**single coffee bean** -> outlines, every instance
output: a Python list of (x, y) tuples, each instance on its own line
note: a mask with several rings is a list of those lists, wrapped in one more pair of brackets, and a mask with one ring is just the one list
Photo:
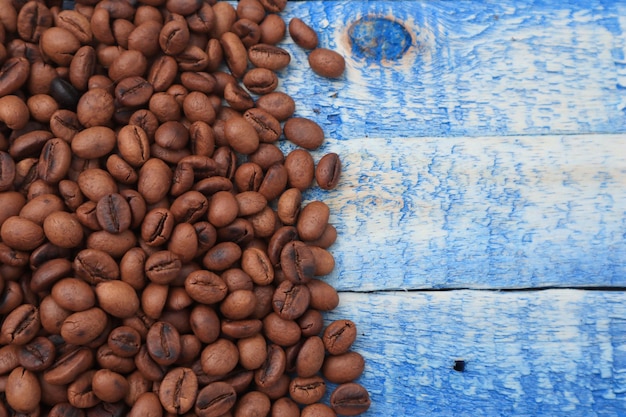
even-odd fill
[(356, 326), (351, 320), (336, 320), (329, 325), (324, 332), (323, 341), (327, 351), (332, 355), (342, 354), (347, 352), (356, 338)]
[(45, 236), (42, 227), (29, 220), (16, 216), (11, 216), (3, 223), (0, 229), (0, 236), (5, 244), (12, 248), (17, 250), (28, 251), (32, 250), (39, 246), (43, 243)]
[(308, 58), (309, 64), (312, 70), (319, 75), (328, 78), (337, 78), (341, 76), (345, 70), (345, 60), (341, 55), (334, 51), (323, 48), (316, 48), (309, 54)]
[[(80, 98), (80, 93), (71, 83), (61, 78), (57, 77), (50, 82), (50, 94), (58, 104), (60, 108), (64, 109), (75, 110)], [(73, 58), (72, 62), (78, 59), (77, 58)]]
[(38, 406), (41, 399), (41, 387), (35, 373), (20, 366), (11, 371), (8, 377), (5, 393), (6, 397), (6, 401), (12, 409), (19, 413), (29, 413), (35, 410)]
[(329, 311), (337, 307), (339, 303), (339, 298), (336, 290), (326, 282), (318, 279), (312, 279), (306, 283), (306, 284), (311, 294), (310, 306), (315, 309), (323, 311)]
[(353, 381), (361, 375), (364, 369), (364, 358), (357, 352), (345, 352), (347, 353), (336, 355), (331, 355), (326, 357), (322, 368), (322, 373), (326, 379), (333, 383), (340, 384)]
[(259, 212), (264, 209), (267, 205), (267, 201), (264, 196), (260, 193), (255, 191), (245, 191), (238, 193), (235, 197), (238, 207), (238, 216), (247, 216), (255, 214)]
[(15, 178), (15, 162), (7, 152), (0, 151), (0, 191), (5, 191), (9, 190), (12, 186)]
[(243, 116), (246, 121), (253, 126), (259, 136), (259, 140), (265, 143), (275, 142), (282, 135), (282, 129), (278, 120), (272, 115), (263, 109), (255, 108), (251, 108), (246, 111)]
[(61, 328), (61, 335), (66, 342), (77, 345), (87, 345), (101, 335), (108, 323), (108, 319), (106, 313), (98, 307), (95, 307), (84, 311), (77, 312), (66, 318)]
[(249, 290), (236, 290), (227, 295), (220, 305), (220, 311), (225, 318), (232, 320), (241, 320), (246, 318), (254, 312), (256, 300), (254, 293)]
[(130, 206), (126, 200), (122, 195), (115, 193), (104, 196), (98, 201), (96, 207), (96, 217), (102, 229), (110, 233), (119, 233), (129, 229), (132, 218)]
[(73, 10), (61, 10), (55, 18), (55, 25), (71, 32), (79, 40), (81, 44), (87, 44), (91, 42), (93, 37), (89, 20), (83, 15), (77, 11)]
[(283, 69), (290, 63), (291, 59), (290, 54), (282, 48), (273, 45), (263, 44), (252, 45), (248, 50), (248, 57), (251, 63), (257, 67), (269, 69), (275, 71)]
[(285, 121), (293, 115), (295, 111), (295, 103), (293, 99), (284, 93), (275, 91), (274, 92), (261, 96), (256, 103), (256, 107), (264, 110), (280, 121)]
[(58, 385), (64, 385), (73, 382), (79, 375), (93, 366), (94, 362), (94, 355), (91, 349), (86, 347), (81, 347), (77, 348), (73, 348), (60, 356), (51, 367), (44, 371), (43, 378), (47, 383)]
[(33, 372), (41, 372), (51, 366), (55, 358), (55, 348), (54, 343), (47, 338), (42, 336), (35, 338), (25, 345), (21, 346), (17, 353), (17, 355), (20, 365), (26, 369)]
[(319, 376), (306, 377), (308, 378), (300, 377), (296, 377), (289, 383), (289, 393), (292, 399), (298, 403), (301, 404), (307, 405), (315, 403), (321, 400), (326, 391), (326, 385), (323, 379)]
[[(269, 167), (266, 172), (258, 191), (268, 200), (268, 202), (278, 198), (285, 189), (288, 182), (288, 174), (287, 170), (283, 164), (279, 162), (276, 162)], [(272, 145), (264, 144), (268, 146), (274, 146)], [(266, 237), (265, 235), (260, 237)]]
[(87, 128), (76, 134), (72, 140), (71, 145), (72, 152), (78, 157), (86, 159), (94, 159), (102, 157), (108, 154), (114, 149), (116, 142), (115, 132), (110, 128), (103, 126), (94, 126), (96, 127)]
[(78, 176), (77, 182), (83, 195), (92, 201), (97, 203), (100, 199), (109, 194), (116, 193), (118, 192), (118, 187), (115, 181), (109, 173), (99, 168), (92, 168), (82, 171)]
[(128, 414), (128, 417), (158, 416), (162, 415), (162, 405), (156, 393), (146, 391), (140, 394), (136, 397), (135, 401), (125, 401), (128, 403), (132, 404), (132, 407)]
[(318, 201), (313, 201), (305, 206), (302, 210), (299, 216), (296, 227), (300, 238), (304, 240), (314, 240), (320, 237), (324, 231), (328, 222), (330, 213), (330, 209), (325, 203)]
[(175, 221), (174, 217), (168, 209), (162, 208), (155, 208), (147, 213), (144, 218), (141, 228), (141, 237), (148, 246), (160, 246), (166, 243), (169, 239), (173, 230)]
[(180, 54), (184, 50), (188, 43), (190, 34), (189, 29), (185, 20), (181, 15), (176, 14), (172, 14), (172, 19), (164, 25), (159, 34), (159, 43), (162, 50), (165, 54), (173, 56)]
[(39, 330), (41, 325), (39, 311), (37, 307), (31, 304), (22, 304), (9, 313), (5, 318), (0, 329), (0, 339), (1, 343), (6, 344), (12, 343), (18, 345), (24, 345), (33, 339)]
[(321, 369), (324, 362), (325, 354), (325, 350), (323, 342), (321, 338), (317, 336), (312, 336), (306, 339), (306, 340), (300, 349), (296, 361), (296, 373), (301, 377), (310, 377), (315, 375)]
[(275, 313), (279, 315), (282, 319), (289, 320), (294, 320), (301, 316), (308, 308), (310, 300), (310, 293), (307, 287), (299, 284), (295, 284), (289, 280), (285, 280), (277, 287), (272, 301), (272, 305)]
[(207, 375), (214, 376), (222, 376), (227, 374), (233, 370), (238, 363), (239, 355), (236, 345), (232, 342), (226, 339), (218, 339), (218, 340), (206, 346), (201, 354), (201, 361), (202, 369)]
[(99, 306), (106, 312), (114, 317), (123, 318), (133, 317), (139, 308), (139, 299), (134, 289), (128, 283), (118, 280), (111, 280), (98, 283), (95, 289), (95, 293), (97, 297)]
[(271, 313), (263, 319), (263, 325), (264, 331), (268, 339), (281, 346), (291, 346), (299, 341), (301, 334), (301, 329), (295, 321), (282, 319), (277, 313)]
[(139, 350), (141, 346), (141, 336), (137, 330), (129, 326), (120, 326), (112, 330), (108, 337), (107, 342), (113, 353), (122, 357), (133, 357)]
[(167, 322), (159, 321), (152, 325), (146, 337), (146, 347), (151, 358), (157, 363), (161, 365), (171, 365), (177, 360), (181, 350), (180, 341), (180, 335), (174, 326)]
[(315, 122), (309, 119), (300, 117), (292, 117), (287, 120), (284, 126), (284, 133), (286, 138), (297, 145), (309, 150), (315, 150), (320, 146), (324, 140), (324, 133), (320, 126)]
[[(30, 72), (30, 63), (25, 57), (12, 57), (5, 61), (0, 70), (0, 96), (4, 97), (15, 92), (21, 88), (27, 80)], [(24, 127), (27, 121), (22, 121), (21, 118), (9, 118), (12, 128), (16, 129)], [(14, 98), (8, 100), (3, 100), (2, 104), (11, 104), (17, 108)], [(21, 109), (26, 108), (25, 104), (24, 106), (19, 106)], [(6, 116), (3, 120), (7, 120)]]
[(95, 306), (96, 298), (93, 289), (83, 280), (76, 278), (63, 278), (53, 285), (51, 292), (51, 296), (60, 307), (72, 312), (83, 311)]
[(242, 82), (247, 89), (253, 93), (259, 95), (271, 93), (278, 87), (278, 78), (275, 72), (266, 68), (254, 68), (247, 71), (243, 77)]
[(144, 163), (139, 172), (139, 177), (137, 185), (137, 189), (148, 204), (153, 204), (164, 198), (167, 194), (171, 186), (172, 176), (172, 172), (165, 162), (156, 158), (150, 158)]
[(235, 117), (237, 118), (232, 118), (227, 121), (224, 126), (224, 134), (229, 143), (230, 146), (236, 151), (243, 154), (250, 154), (257, 150), (259, 145), (259, 136), (254, 126), (249, 123), (242, 117)]
[(241, 248), (236, 243), (230, 242), (222, 242), (209, 249), (203, 258), (202, 263), (208, 270), (215, 271), (222, 271), (229, 268), (241, 258), (242, 252)]
[(176, 198), (170, 207), (170, 211), (173, 216), (176, 223), (180, 223), (187, 222), (192, 224), (199, 220), (206, 212), (208, 208), (208, 202), (206, 197), (202, 193), (195, 191), (188, 191)]
[(108, 76), (112, 81), (117, 82), (125, 78), (135, 76), (144, 76), (147, 69), (147, 59), (142, 52), (134, 50), (123, 50), (113, 61), (110, 65), (108, 71)]
[(162, 22), (150, 19), (140, 24), (135, 22), (136, 26), (128, 36), (128, 49), (140, 51), (147, 57), (152, 57), (161, 51), (159, 43), (159, 34), (163, 26)]
[(122, 357), (115, 354), (107, 344), (103, 344), (98, 347), (96, 354), (96, 359), (97, 363), (100, 368), (110, 370), (114, 372), (126, 374), (133, 371), (136, 367), (133, 358)]
[(91, 383), (93, 392), (100, 400), (111, 403), (119, 401), (123, 399), (129, 387), (128, 383), (125, 377), (120, 374), (107, 369), (99, 369), (93, 374)]
[(220, 42), (223, 49), (226, 62), (232, 74), (237, 78), (241, 78), (244, 74), (247, 68), (247, 55), (246, 48), (239, 36), (232, 32), (226, 32), (221, 35)]
[(186, 413), (192, 409), (195, 403), (198, 389), (198, 380), (192, 369), (183, 367), (173, 369), (167, 373), (160, 385), (158, 394), (161, 403), (163, 407), (167, 412), (177, 414), (182, 414)]
[(222, 279), (217, 275), (209, 271), (201, 270), (190, 273), (185, 280), (185, 287), (190, 296), (197, 301), (206, 304), (212, 304), (220, 301), (224, 299), (226, 295), (227, 289), (226, 285)]
[(58, 258), (46, 262), (34, 272), (31, 278), (30, 287), (32, 291), (39, 292), (50, 289), (56, 282), (65, 277), (69, 276), (72, 272), (72, 265), (70, 261), (62, 258)]
[(73, 263), (73, 268), (76, 275), (84, 280), (88, 283), (93, 285), (101, 282), (120, 279), (120, 270), (116, 261), (107, 253), (100, 250), (92, 249), (82, 249), (75, 257)]
[(288, 177), (288, 183), (289, 187), (297, 188), (301, 191), (303, 191), (310, 187), (314, 177), (315, 171), (314, 160), (310, 153), (302, 149), (295, 149), (289, 153), (285, 159), (284, 165), (287, 171)]
[(226, 226), (234, 221), (238, 213), (238, 205), (236, 200), (232, 193), (224, 191), (221, 191), (214, 194), (209, 202), (208, 213), (208, 221), (217, 228)]
[(236, 393), (231, 384), (223, 382), (214, 382), (207, 385), (198, 392), (194, 410), (199, 417), (217, 417), (226, 414), (235, 404), (237, 397)]
[(297, 45), (305, 49), (311, 50), (315, 49), (318, 45), (318, 37), (315, 31), (309, 26), (300, 19), (298, 18), (292, 18), (289, 23), (288, 29), (291, 37)]
[(313, 253), (303, 242), (297, 241), (292, 241), (285, 244), (281, 252), (280, 261), (282, 270), (289, 281), (297, 284), (310, 282), (309, 281), (313, 278), (315, 270), (315, 262)]
[(121, 106), (136, 107), (147, 103), (152, 95), (153, 91), (153, 86), (143, 78), (139, 76), (130, 76), (119, 81), (115, 89), (115, 97), (117, 101)]
[(69, 384), (68, 388), (68, 400), (70, 404), (77, 408), (90, 408), (96, 406), (100, 401), (93, 391), (92, 383), (93, 377), (97, 370), (89, 370), (78, 376), (76, 380)]
[(244, 394), (238, 401), (235, 409), (234, 416), (246, 416), (253, 415), (256, 413), (260, 413), (257, 415), (268, 415), (271, 407), (270, 398), (264, 393), (257, 391), (251, 391)]
[(77, 247), (82, 243), (84, 234), (82, 226), (76, 215), (63, 211), (57, 211), (48, 215), (44, 221), (43, 228), (46, 238), (53, 244), (62, 248), (73, 248)]
[(102, 126), (107, 124), (111, 119), (115, 110), (114, 99), (113, 95), (103, 88), (93, 88), (84, 93), (79, 100), (76, 109), (77, 116), (80, 123), (85, 127)]
[[(215, 24), (215, 14), (212, 7), (208, 4), (205, 3), (195, 2), (194, 8), (195, 8), (194, 12), (188, 13), (181, 13), (171, 10), (174, 13), (178, 13), (186, 16), (187, 23), (191, 31), (202, 33), (209, 33)], [(168, 3), (174, 3), (173, 1)]]
[(333, 392), (330, 397), (330, 405), (335, 412), (342, 415), (351, 416), (360, 414), (368, 410), (371, 404), (371, 400), (367, 391), (364, 387), (359, 384), (351, 382), (339, 385)]
[(341, 162), (339, 156), (335, 153), (330, 153), (323, 156), (318, 163), (315, 172), (315, 177), (320, 188), (328, 190), (332, 189), (336, 187), (341, 173)]
[(77, 133), (83, 129), (75, 112), (68, 110), (60, 109), (53, 113), (50, 119), (50, 129), (55, 137), (58, 137), (68, 142), (70, 142)]
[(147, 278), (152, 282), (163, 285), (172, 282), (177, 276), (182, 266), (182, 263), (180, 258), (172, 252), (168, 250), (158, 251), (150, 255), (146, 260), (144, 270)]

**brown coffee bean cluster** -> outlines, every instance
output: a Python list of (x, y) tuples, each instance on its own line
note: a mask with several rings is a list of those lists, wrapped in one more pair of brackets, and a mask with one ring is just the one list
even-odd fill
[[(208, 0), (77, 0), (72, 10), (63, 10), (61, 1), (0, 1), (0, 416), (235, 416), (314, 417), (361, 414), (371, 405), (366, 389), (353, 381), (364, 371), (364, 357), (350, 349), (358, 333), (354, 322), (339, 319), (325, 327), (322, 313), (338, 306), (338, 293), (321, 278), (332, 271), (336, 262), (328, 249), (337, 237), (328, 206), (319, 200), (303, 204), (303, 192), (315, 184), (324, 189), (336, 188), (341, 174), (341, 160), (335, 152), (323, 156), (317, 163), (309, 152), (322, 146), (325, 132), (313, 120), (295, 116), (296, 102), (278, 89), (279, 73), (292, 61), (288, 51), (278, 46), (288, 27), (278, 13), (286, 7), (286, 0), (240, 0), (236, 5)], [(340, 77), (346, 65), (340, 54), (318, 47), (318, 35), (300, 19), (291, 19), (287, 30), (296, 43), (309, 51), (311, 70), (325, 77)], [(285, 156), (277, 143), (284, 138), (298, 146)], [(337, 385), (324, 405), (328, 382)]]

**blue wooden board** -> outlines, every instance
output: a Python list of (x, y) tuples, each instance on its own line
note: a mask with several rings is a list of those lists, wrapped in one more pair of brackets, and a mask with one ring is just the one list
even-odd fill
[(343, 237), (334, 249), (338, 267), (329, 280), (339, 289), (500, 288), (591, 287), (626, 286), (626, 137), (618, 133), (625, 130), (626, 82), (622, 49), (626, 47), (626, 2), (562, 2), (526, 1), (501, 4), (466, 1), (386, 1), (364, 2), (328, 1), (290, 3), (285, 17), (299, 16), (319, 31), (321, 45), (341, 52), (347, 59), (346, 75), (337, 80), (325, 80), (308, 69), (306, 53), (287, 38), (283, 45), (292, 52), (292, 65), (282, 74), (280, 88), (297, 98), (297, 114), (311, 118), (323, 126), (329, 139), (316, 155), (334, 150), (343, 157), (345, 170), (339, 189), (330, 193), (315, 190), (306, 196), (310, 199), (323, 199), (331, 204), (334, 222)]
[[(626, 294), (619, 292), (568, 290), (563, 289), (534, 292), (501, 292), (460, 290), (443, 292), (342, 293), (339, 309), (326, 316), (330, 319), (350, 317), (356, 322), (358, 335), (353, 348), (366, 357), (366, 369), (359, 382), (369, 389), (373, 405), (366, 416), (393, 416), (521, 416), (616, 417), (626, 415)], [(456, 360), (465, 360), (465, 372), (458, 372), (453, 369)]]
[[(373, 403), (366, 416), (626, 416), (626, 222), (626, 1), (388, 1), (290, 1), (284, 16), (298, 16), (318, 31), (321, 44), (346, 56), (346, 74), (338, 80), (327, 80), (313, 74), (306, 64), (307, 54), (286, 38), (282, 45), (292, 53), (292, 65), (281, 74), (280, 88), (296, 98), (298, 115), (318, 121), (328, 136), (315, 159), (332, 150), (343, 156), (344, 172), (337, 190), (307, 192), (307, 200), (326, 200), (340, 237), (331, 250), (337, 261), (336, 269), (326, 280), (340, 290), (341, 305), (325, 319), (349, 318), (357, 324), (359, 336), (354, 348), (366, 358), (366, 371), (359, 381), (370, 390)], [(454, 360), (467, 361), (464, 373), (453, 370)], [(280, 145), (286, 150), (294, 148), (286, 141)]]

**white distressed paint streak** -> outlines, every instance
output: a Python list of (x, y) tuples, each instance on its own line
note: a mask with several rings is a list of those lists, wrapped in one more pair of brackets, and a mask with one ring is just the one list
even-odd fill
[[(376, 293), (372, 294), (341, 293), (341, 304), (337, 310), (326, 315), (328, 321), (340, 318), (349, 318), (357, 324), (358, 336), (353, 348), (366, 358), (366, 371), (359, 381), (370, 389), (372, 400), (371, 416), (388, 415), (388, 405), (393, 403), (395, 415), (464, 416), (477, 415), (566, 416), (617, 416), (626, 414), (626, 382), (598, 370), (613, 368), (624, 361), (624, 352), (616, 357), (606, 340), (623, 340), (623, 336), (606, 322), (626, 321), (626, 294), (597, 291), (549, 290), (538, 292), (511, 292), (505, 293), (478, 291)], [(466, 360), (465, 373), (455, 372), (452, 368), (455, 359)]]
[(337, 262), (336, 272), (328, 279), (338, 288), (362, 290), (447, 287), (502, 288), (557, 286), (606, 286), (626, 284), (626, 154), (626, 138), (621, 135), (572, 136), (456, 138), (439, 138), (345, 141), (328, 140), (323, 150), (314, 153), (316, 160), (325, 152), (334, 151), (342, 155), (343, 173), (338, 188), (328, 193), (314, 190), (307, 194), (308, 199), (323, 199), (331, 208), (331, 222), (338, 228), (340, 235), (332, 250)]

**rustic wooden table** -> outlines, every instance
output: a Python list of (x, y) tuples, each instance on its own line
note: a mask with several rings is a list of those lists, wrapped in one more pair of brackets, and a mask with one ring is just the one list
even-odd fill
[[(318, 30), (321, 45), (341, 52), (347, 59), (346, 75), (338, 80), (323, 80), (308, 69), (305, 52), (286, 40), (293, 62), (279, 87), (296, 98), (298, 115), (311, 118), (324, 127), (328, 139), (315, 158), (332, 150), (342, 155), (345, 170), (337, 191), (310, 191), (307, 199), (324, 199), (330, 206), (340, 240), (331, 248), (338, 265), (328, 281), (340, 290), (341, 304), (327, 319), (349, 318), (357, 323), (359, 336), (354, 348), (366, 357), (366, 371), (359, 381), (371, 391), (372, 406), (367, 416), (626, 416), (626, 135), (626, 1), (599, 0), (533, 1), (324, 1), (290, 2), (284, 18), (299, 16)], [(465, 361), (465, 371), (454, 370), (455, 361)]]

